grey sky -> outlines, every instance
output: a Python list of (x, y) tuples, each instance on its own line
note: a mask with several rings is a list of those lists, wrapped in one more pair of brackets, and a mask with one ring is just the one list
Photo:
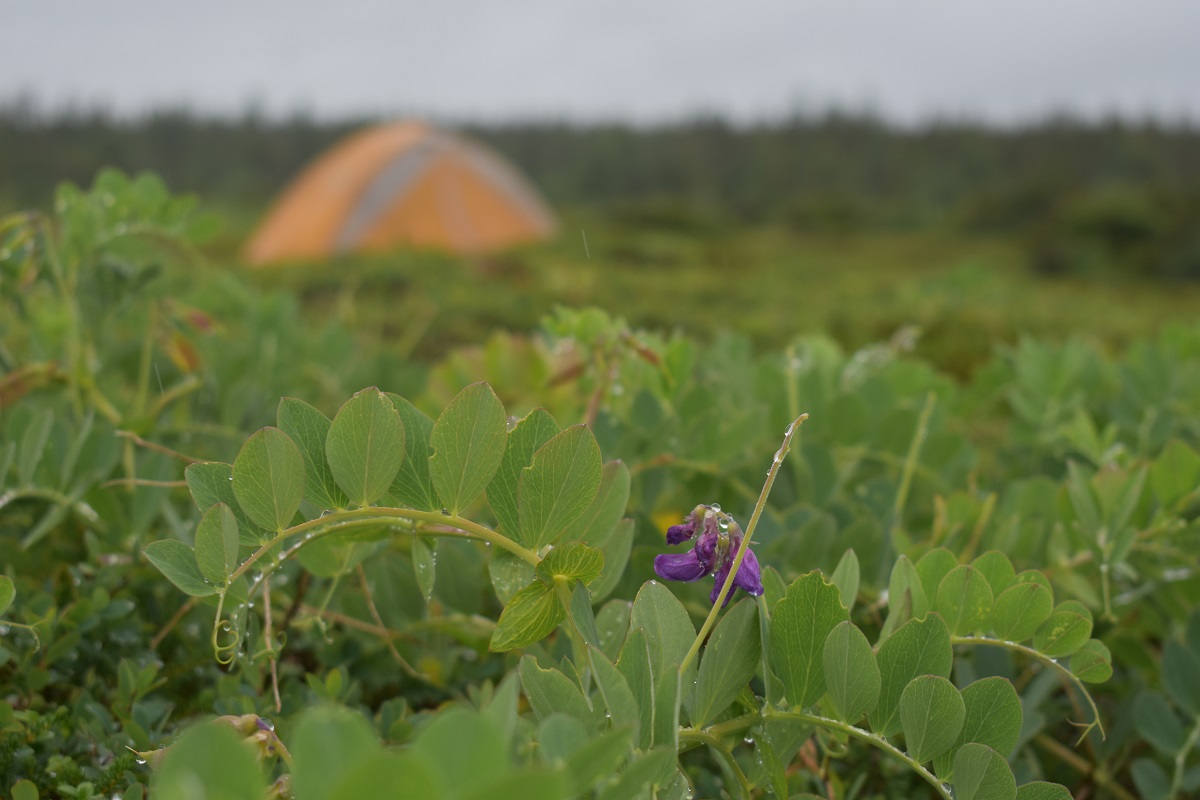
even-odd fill
[(833, 105), (872, 109), (902, 122), (955, 114), (1007, 123), (1062, 109), (1087, 115), (1109, 112), (1200, 120), (1200, 3), (1189, 0), (832, 0), (822, 2), (625, 0), (581, 3), (564, 0), (425, 0), (421, 2), (268, 0), (2, 0), (0, 32), (0, 101), (27, 94), (49, 111), (67, 104), (108, 107), (126, 114), (169, 105), (236, 114), (254, 101), (273, 114), (305, 109), (322, 116), (416, 112), (460, 118), (552, 116), (662, 120), (700, 111), (722, 112), (744, 120)]

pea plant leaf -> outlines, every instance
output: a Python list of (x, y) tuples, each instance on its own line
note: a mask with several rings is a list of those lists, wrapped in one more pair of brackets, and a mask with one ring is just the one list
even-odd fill
[(568, 528), (587, 510), (597, 495), (601, 483), (602, 461), (599, 446), (590, 430), (586, 426), (578, 425), (565, 430), (544, 444), (534, 453), (530, 465), (522, 470), (518, 486), (518, 526), (520, 541), (531, 549), (558, 542), (568, 532)]
[(834, 628), (850, 616), (842, 604), (840, 588), (826, 582), (821, 572), (813, 571), (797, 579), (789, 586), (785, 595), (776, 605), (771, 616), (769, 651), (772, 669), (782, 682), (787, 699), (793, 707), (804, 708), (812, 705), (826, 692), (823, 652), (826, 639)]
[(388, 490), (400, 469), (405, 455), (405, 431), (395, 405), (376, 388), (368, 388), (357, 393), (340, 408), (329, 428), (325, 444), (325, 452), (334, 479), (354, 506), (366, 507), (380, 499)]
[(945, 781), (952, 781), (954, 757), (960, 747), (972, 742), (987, 745), (1006, 757), (1012, 753), (1019, 739), (1023, 721), (1023, 714), (1020, 700), (1012, 683), (1003, 677), (990, 677), (972, 682), (961, 691), (966, 713), (963, 725), (954, 747), (934, 760), (936, 772)]
[(405, 454), (389, 492), (394, 501), (399, 505), (427, 511), (437, 511), (440, 506), (430, 477), (429, 460), (432, 453), (430, 439), (434, 422), (406, 399), (391, 393), (386, 393), (398, 413), (405, 432), (404, 438)]
[(1063, 609), (1061, 604), (1035, 632), (1033, 645), (1037, 650), (1050, 657), (1068, 656), (1080, 649), (1089, 639), (1092, 629), (1092, 622), (1090, 618), (1070, 609)]
[(338, 509), (346, 507), (348, 501), (345, 494), (335, 480), (325, 454), (327, 438), (331, 422), (325, 415), (309, 404), (295, 398), (282, 398), (277, 409), (277, 424), (299, 447), (305, 463), (306, 497), (320, 509)]
[(1005, 758), (993, 749), (983, 744), (969, 743), (960, 748), (954, 760), (954, 790), (956, 800), (1017, 800), (1016, 780)]
[(224, 584), (238, 565), (239, 532), (236, 518), (229, 506), (223, 503), (218, 503), (208, 510), (203, 516), (197, 526), (195, 538), (195, 557), (201, 572), (205, 578), (217, 584)]
[(1104, 643), (1096, 639), (1090, 639), (1078, 650), (1071, 655), (1069, 665), (1071, 671), (1079, 680), (1090, 683), (1103, 683), (1110, 679), (1113, 673), (1111, 652)]
[(262, 527), (254, 523), (238, 503), (233, 487), (233, 465), (220, 462), (200, 462), (189, 465), (185, 470), (185, 479), (194, 502), (201, 513), (218, 503), (224, 503), (232, 509), (238, 521), (242, 545), (257, 546), (266, 534)]
[(881, 686), (880, 672), (875, 656), (865, 635), (851, 621), (847, 620), (840, 623), (831, 630), (825, 641), (822, 657), (828, 695), (834, 717), (850, 724), (855, 724), (866, 714), (870, 713), (878, 702)]
[(861, 570), (859, 560), (853, 548), (849, 548), (845, 552), (830, 577), (828, 581), (838, 587), (841, 594), (842, 604), (849, 610), (853, 610), (860, 582)]
[(947, 751), (953, 745), (961, 731), (965, 717), (965, 706), (961, 694), (948, 679), (934, 675), (922, 675), (913, 679), (903, 690), (899, 704), (899, 714), (907, 748), (911, 757), (919, 763), (927, 762)]
[(504, 652), (532, 644), (548, 636), (565, 616), (565, 610), (552, 589), (541, 581), (535, 581), (512, 597), (501, 613), (488, 648), (494, 652)]
[(739, 692), (755, 676), (761, 656), (760, 637), (756, 602), (748, 598), (740, 601), (719, 621), (706, 645), (697, 676), (696, 693), (691, 712), (691, 723), (700, 728), (710, 722), (730, 705)]
[(964, 635), (981, 632), (986, 628), (992, 612), (992, 592), (986, 577), (972, 566), (960, 565), (949, 572), (940, 583), (937, 594), (937, 608), (953, 635)]
[(0, 614), (3, 614), (14, 601), (16, 594), (14, 583), (8, 576), (0, 575)]
[(1021, 642), (1030, 638), (1053, 612), (1053, 595), (1049, 589), (1036, 582), (1019, 582), (1002, 591), (997, 598), (993, 608), (991, 625), (996, 635), (1003, 640)]
[(215, 594), (218, 589), (207, 581), (198, 566), (195, 551), (185, 543), (175, 540), (160, 540), (146, 545), (143, 549), (143, 555), (179, 589), (194, 597), (203, 597)]
[(522, 471), (531, 464), (534, 452), (560, 432), (561, 428), (551, 415), (543, 409), (535, 409), (517, 423), (507, 434), (505, 450), (499, 468), (486, 490), (488, 503), (496, 517), (499, 530), (511, 539), (519, 540), (519, 528), (518, 487)]
[(580, 581), (587, 585), (600, 575), (604, 564), (604, 556), (600, 551), (577, 542), (573, 542), (552, 550), (537, 564), (536, 571), (537, 576), (548, 585), (553, 585), (557, 578), (571, 582)]
[(305, 472), (302, 454), (296, 444), (279, 428), (267, 427), (252, 435), (243, 446), (233, 464), (233, 489), (238, 502), (252, 521), (266, 531), (280, 532), (290, 524), (299, 507), (305, 489)]
[(898, 708), (903, 689), (918, 675), (935, 675), (945, 678), (949, 677), (953, 657), (949, 631), (944, 620), (935, 612), (920, 620), (911, 620), (880, 645), (876, 655), (881, 677), (881, 689), (879, 703), (869, 717), (871, 729), (883, 736), (891, 736), (901, 730)]
[(651, 664), (656, 676), (662, 674), (669, 664), (681, 664), (696, 636), (695, 628), (686, 610), (668, 588), (656, 581), (649, 581), (642, 586), (634, 600), (631, 616), (630, 627), (643, 629), (650, 652)]
[(911, 619), (924, 617), (930, 609), (930, 596), (926, 592), (919, 574), (916, 568), (907, 556), (901, 555), (894, 564), (889, 580), (888, 593), (888, 615), (881, 633), (881, 638), (886, 639)]
[(441, 502), (451, 515), (457, 515), (483, 493), (499, 469), (505, 450), (507, 428), (504, 406), (487, 383), (476, 383), (465, 388), (453, 399), (434, 424), (430, 437), (433, 453), (429, 461), (430, 476)]

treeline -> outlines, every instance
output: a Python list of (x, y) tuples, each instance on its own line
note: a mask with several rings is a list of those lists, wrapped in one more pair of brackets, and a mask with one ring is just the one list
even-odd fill
[[(461, 126), (516, 162), (558, 207), (599, 209), (632, 223), (683, 228), (698, 233), (728, 224), (766, 221), (808, 230), (948, 229), (1021, 235), (1029, 244), (1032, 266), (1047, 272), (1103, 269), (1115, 262), (1127, 272), (1200, 278), (1200, 127), (1151, 121), (1087, 123), (1062, 117), (1019, 129), (996, 129), (964, 122), (946, 122), (901, 130), (869, 116), (832, 114), (738, 127), (715, 117), (647, 127), (543, 121)], [(200, 117), (184, 111), (163, 112), (121, 121), (98, 111), (44, 116), (21, 104), (0, 108), (0, 206), (44, 205), (58, 180), (87, 182), (102, 165), (158, 171), (172, 188), (243, 207), (261, 207), (311, 157), (366, 120), (320, 122), (304, 117), (269, 120), (252, 112), (238, 119)]]

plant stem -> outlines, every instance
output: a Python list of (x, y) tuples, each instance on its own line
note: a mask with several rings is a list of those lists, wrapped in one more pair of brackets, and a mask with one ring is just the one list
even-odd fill
[(1174, 772), (1172, 778), (1171, 788), (1168, 797), (1174, 798), (1180, 789), (1184, 776), (1187, 757), (1200, 739), (1200, 720), (1194, 725), (1184, 744), (1174, 758)]
[(796, 430), (807, 418), (808, 414), (801, 414), (787, 427), (783, 441), (779, 449), (775, 454), (762, 489), (745, 531), (742, 540), (730, 566), (726, 579), (710, 611), (686, 656), (679, 667), (682, 674), (698, 654), (699, 649), (711, 631), (732, 589), (733, 583), (743, 560), (779, 470), (790, 448)]
[(1076, 687), (1088, 704), (1093, 714), (1093, 721), (1086, 725), (1076, 744), (1081, 743), (1093, 727), (1098, 729), (1103, 741), (1106, 736), (1097, 706), (1083, 683), (1067, 668), (1054, 659), (1033, 648), (1016, 643), (982, 636), (950, 636), (953, 645), (986, 645), (998, 647), (1025, 655), (1047, 667), (1057, 670), (1065, 680)]
[(796, 721), (805, 722), (828, 729), (839, 731), (859, 740), (866, 742), (903, 762), (919, 775), (934, 788), (940, 798), (944, 800), (954, 800), (954, 796), (950, 792), (937, 777), (922, 765), (881, 736), (838, 720), (800, 712), (785, 712), (768, 709), (763, 714), (768, 718), (790, 719)]
[(393, 525), (398, 521), (420, 522), (451, 526), (477, 539), (489, 542), (513, 553), (535, 567), (540, 558), (533, 552), (487, 527), (458, 516), (412, 509), (371, 507), (370, 508), (343, 510), (296, 525), (283, 531), (272, 541), (255, 552), (230, 575), (229, 581), (233, 582), (244, 574), (275, 546), (285, 540), (304, 535), (306, 539), (298, 547), (318, 538), (335, 532), (376, 525)]

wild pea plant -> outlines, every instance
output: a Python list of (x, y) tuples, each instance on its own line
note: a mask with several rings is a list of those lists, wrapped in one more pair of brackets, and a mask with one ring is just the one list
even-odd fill
[[(272, 580), (292, 558), (320, 574), (339, 574), (391, 539), (410, 549), (415, 578), (428, 601), (437, 577), (437, 541), (465, 538), (489, 549), (492, 587), (505, 608), (491, 627), (489, 650), (512, 654), (497, 681), (425, 718), (406, 749), (385, 750), (362, 719), (346, 711), (319, 709), (305, 714), (287, 745), (264, 723), (232, 719), (192, 732), (157, 757), (159, 797), (181, 797), (186, 782), (235, 784), (240, 796), (356, 797), (415, 790), (422, 797), (691, 797), (700, 792), (682, 767), (699, 749), (712, 754), (726, 794), (789, 797), (823, 771), (817, 764), (855, 755), (856, 743), (881, 751), (926, 785), (929, 796), (962, 800), (1070, 798), (1064, 786), (1036, 781), (1018, 787), (1008, 759), (1022, 738), (1022, 706), (1013, 684), (1001, 676), (951, 682), (956, 651), (997, 647), (1060, 677), (1086, 710), (1082, 734), (1103, 725), (1085, 684), (1105, 681), (1113, 672), (1107, 647), (1091, 637), (1092, 615), (1080, 602), (1055, 602), (1050, 582), (1038, 571), (1017, 572), (1005, 554), (992, 550), (964, 565), (947, 549), (933, 549), (915, 564), (901, 555), (888, 585), (886, 621), (874, 638), (854, 621), (860, 564), (850, 549), (830, 577), (813, 570), (787, 585), (770, 565), (760, 565), (750, 545), (772, 488), (805, 416), (788, 427), (745, 529), (716, 504), (701, 504), (667, 533), (665, 547), (687, 543), (690, 549), (658, 555), (653, 566), (663, 580), (695, 581), (714, 574), (711, 608), (698, 629), (683, 604), (659, 580), (646, 580), (633, 602), (602, 602), (626, 570), (633, 528), (625, 517), (630, 475), (621, 462), (605, 462), (589, 427), (564, 428), (540, 409), (510, 427), (502, 403), (486, 383), (465, 388), (434, 421), (401, 397), (366, 388), (347, 401), (332, 420), (298, 399), (282, 400), (276, 424), (249, 437), (232, 464), (200, 463), (187, 467), (186, 482), (202, 514), (192, 545), (174, 538), (148, 544), (143, 552), (179, 589), (214, 607), (211, 641), (218, 661), (231, 666), (267, 662), (273, 671), (283, 643), (274, 637), (269, 595)], [(254, 761), (283, 759), (281, 778), (269, 785)], [(215, 775), (206, 767), (221, 761), (238, 765)], [(406, 672), (430, 679), (397, 654)], [(750, 595), (729, 605), (739, 587)]]

